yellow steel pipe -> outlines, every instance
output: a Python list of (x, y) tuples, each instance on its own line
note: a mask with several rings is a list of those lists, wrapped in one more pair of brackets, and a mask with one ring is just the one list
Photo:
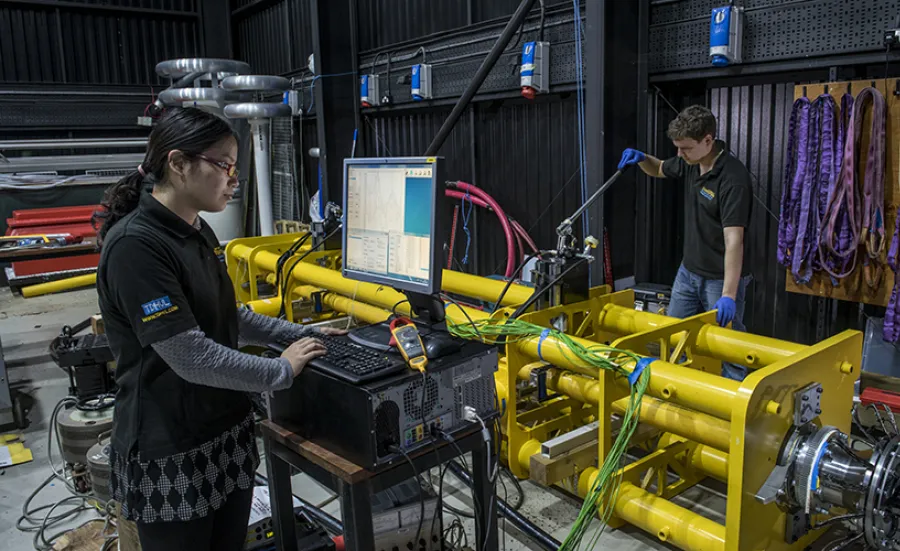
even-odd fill
[(82, 275), (54, 281), (22, 287), (21, 292), (23, 297), (28, 298), (65, 291), (96, 284), (97, 275), (95, 271), (94, 273)]
[[(681, 435), (693, 441), (708, 445), (715, 449), (727, 452), (729, 448), (730, 432), (730, 423), (709, 415), (700, 413), (651, 397), (645, 396), (642, 400), (640, 414), (640, 421), (660, 429)], [(614, 411), (624, 414), (628, 405), (628, 398), (624, 398), (611, 403)]]
[[(740, 382), (659, 360), (652, 363), (650, 367), (652, 374), (647, 392), (651, 395), (724, 420), (730, 420), (732, 412), (732, 404), (740, 386)], [(571, 351), (561, 342), (551, 335), (545, 338), (541, 348), (543, 360), (555, 366), (593, 377), (597, 376), (598, 369), (581, 365)], [(536, 361), (540, 359), (537, 351), (540, 338), (534, 337), (519, 341), (517, 345), (520, 350)], [(586, 348), (596, 346), (595, 342), (570, 336), (570, 339)], [(624, 365), (623, 369), (629, 373), (634, 370), (634, 362)], [(617, 383), (627, 387), (628, 383), (623, 377), (616, 377)]]
[[(729, 451), (730, 424), (726, 421), (645, 395), (641, 402), (640, 421), (665, 431), (681, 435), (690, 440), (702, 443), (725, 452)], [(600, 398), (600, 383), (595, 380), (575, 375), (559, 369), (550, 368), (547, 372), (547, 387), (564, 394), (576, 400), (597, 406)], [(520, 380), (529, 381), (532, 369), (544, 364), (536, 363), (522, 367), (517, 375)], [(625, 413), (630, 398), (626, 397), (611, 403), (613, 410), (619, 413)], [(505, 385), (502, 389), (498, 387), (498, 395), (502, 399), (508, 397), (500, 391), (505, 389)]]
[[(720, 359), (755, 369), (771, 364), (791, 356), (802, 350), (803, 345), (777, 339), (754, 335), (712, 325), (706, 325), (697, 334), (696, 351), (701, 355)], [(659, 327), (672, 321), (671, 317), (614, 305), (607, 305), (599, 315), (599, 326), (604, 331), (620, 335), (627, 335)], [(506, 284), (502, 281), (449, 270), (443, 270), (443, 290), (488, 301), (495, 301)], [(302, 263), (294, 269), (294, 276), (302, 281), (371, 303), (367, 293), (355, 293), (356, 281), (346, 279), (334, 271), (307, 263)], [(502, 302), (504, 306), (520, 304), (529, 298), (533, 290), (526, 286), (511, 284)], [(261, 251), (255, 255), (255, 261), (261, 268), (270, 272), (275, 272), (278, 254)], [(255, 247), (242, 243), (235, 243), (231, 250), (233, 256), (247, 260)], [(389, 308), (403, 297), (398, 293), (394, 293), (395, 303), (389, 304), (386, 296), (379, 290), (379, 301), (374, 304), (383, 308)], [(383, 287), (360, 283), (360, 287), (371, 286), (371, 292)], [(677, 338), (672, 338), (672, 343), (677, 345)]]
[[(306, 262), (301, 262), (294, 268), (292, 275), (300, 281), (324, 288), (368, 302), (370, 298), (378, 300), (377, 305), (387, 308), (406, 297), (387, 287), (343, 278), (339, 272), (325, 268)], [(493, 302), (497, 300), (505, 285), (504, 281), (485, 278), (445, 269), (442, 274), (442, 287), (445, 291)], [(528, 287), (512, 284), (503, 299), (502, 304), (506, 306), (519, 304), (527, 300), (534, 291)], [(255, 256), (255, 261), (259, 268), (272, 273), (276, 272), (278, 254), (261, 250)], [(255, 248), (247, 244), (235, 243), (231, 250), (235, 257), (247, 260)], [(386, 290), (395, 300), (388, 305), (385, 295)], [(385, 290), (376, 293), (377, 288)], [(355, 289), (358, 284), (360, 289)]]
[[(685, 453), (689, 455), (688, 459), (691, 466), (702, 473), (723, 482), (727, 482), (728, 466), (729, 454), (709, 446), (702, 444), (698, 444)], [(676, 443), (684, 441), (686, 439), (676, 434), (668, 433), (664, 433), (660, 438), (657, 449), (662, 449)]]
[(725, 551), (725, 526), (648, 492), (628, 482), (623, 482), (618, 491), (614, 512), (619, 518), (652, 534), (662, 541), (688, 551)]
[[(705, 325), (697, 332), (696, 351), (701, 355), (715, 358), (755, 369), (766, 366), (789, 357), (805, 349), (803, 345), (787, 341), (755, 335), (713, 325)], [(672, 322), (673, 318), (666, 316), (615, 305), (607, 305), (599, 315), (598, 322), (603, 331), (620, 335), (627, 335), (654, 329)], [(671, 342), (673, 346), (677, 345), (679, 337), (673, 335)]]
[[(624, 480), (619, 488), (614, 506), (615, 515), (627, 522), (655, 536), (662, 541), (688, 551), (724, 551), (725, 537), (725, 526), (648, 492)], [(577, 490), (579, 495), (584, 498), (600, 472), (595, 467), (589, 467), (580, 473)]]

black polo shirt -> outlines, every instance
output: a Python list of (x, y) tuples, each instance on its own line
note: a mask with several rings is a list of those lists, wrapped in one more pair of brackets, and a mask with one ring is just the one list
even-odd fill
[[(729, 153), (727, 146), (723, 141), (717, 140), (715, 146), (717, 151), (721, 152), (710, 171), (700, 176), (700, 165), (690, 165), (677, 156), (663, 162), (663, 172), (666, 177), (683, 180), (686, 190), (683, 266), (691, 272), (709, 279), (724, 279), (725, 245), (723, 229), (727, 227), (741, 227), (748, 228), (753, 206), (752, 184), (749, 171), (740, 161)], [(742, 276), (750, 273), (747, 258), (747, 238), (745, 230)]]
[(238, 326), (235, 294), (224, 266), (217, 258), (219, 246), (215, 234), (201, 218), (199, 231), (158, 202), (150, 193), (143, 192), (137, 209), (115, 224), (104, 241), (98, 268), (97, 286), (100, 306), (111, 348), (117, 361), (116, 378), (118, 387), (112, 441), (121, 455), (138, 450), (144, 459), (153, 459), (188, 450), (208, 441), (243, 420), (250, 410), (250, 402), (245, 393), (191, 383), (181, 378), (160, 358), (150, 345), (197, 326), (210, 338), (220, 344), (233, 348), (238, 347)]

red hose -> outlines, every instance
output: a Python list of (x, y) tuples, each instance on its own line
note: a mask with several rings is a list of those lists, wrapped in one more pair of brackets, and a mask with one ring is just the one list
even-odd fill
[[(518, 223), (510, 219), (518, 247), (520, 260), (524, 260), (525, 252), (524, 246), (522, 240), (524, 239), (534, 249), (533, 241), (524, 231)], [(489, 210), (493, 210), (488, 204), (481, 199), (475, 196), (470, 194), (468, 198), (473, 204)], [(466, 197), (465, 193), (453, 190), (447, 189), (444, 194), (449, 198), (464, 200)]]
[(459, 181), (454, 185), (462, 191), (478, 197), (490, 206), (498, 217), (504, 232), (506, 238), (507, 250), (507, 260), (505, 277), (511, 278), (515, 272), (516, 256), (516, 245), (514, 240), (512, 227), (505, 213), (498, 203), (488, 194), (479, 188), (465, 182)]
[[(444, 194), (448, 197), (461, 200), (466, 198), (466, 194), (455, 190), (446, 189)], [(484, 208), (490, 209), (490, 207), (487, 203), (475, 196), (470, 194), (467, 200), (471, 201), (475, 205)]]
[[(525, 256), (525, 250), (523, 241), (521, 235), (514, 229), (514, 238), (515, 236), (518, 251), (519, 253), (519, 263), (524, 262)], [(514, 223), (512, 220), (513, 228), (515, 227)]]
[(521, 236), (528, 245), (532, 252), (537, 253), (538, 250), (534, 242), (530, 236), (524, 228), (516, 220), (512, 220), (511, 222), (515, 231)]
[[(536, 245), (531, 237), (518, 221), (510, 219), (510, 222), (515, 233), (522, 238), (532, 252), (538, 252)], [(465, 194), (459, 191), (447, 189), (444, 194), (448, 197), (461, 200), (465, 198)], [(482, 200), (470, 194), (469, 199), (474, 204), (480, 207), (490, 209), (490, 206)]]

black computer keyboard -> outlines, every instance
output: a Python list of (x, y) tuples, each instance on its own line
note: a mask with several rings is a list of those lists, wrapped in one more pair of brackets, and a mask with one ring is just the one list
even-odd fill
[[(307, 367), (325, 373), (353, 384), (360, 384), (381, 378), (385, 376), (404, 371), (407, 367), (402, 357), (379, 351), (359, 345), (345, 336), (313, 335), (316, 339), (322, 342), (327, 348), (327, 354), (323, 357), (312, 360)], [(270, 347), (280, 353), (294, 341), (276, 343)]]

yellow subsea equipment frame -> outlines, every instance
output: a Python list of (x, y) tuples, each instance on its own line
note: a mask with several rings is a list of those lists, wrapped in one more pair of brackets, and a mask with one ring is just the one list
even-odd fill
[[(609, 526), (630, 523), (681, 549), (701, 551), (802, 550), (820, 535), (823, 530), (794, 530), (790, 512), (757, 496), (784, 453), (783, 446), (796, 421), (801, 389), (818, 382), (821, 400), (814, 413), (816, 424), (849, 433), (855, 381), (859, 376), (863, 337), (858, 331), (846, 331), (811, 347), (718, 327), (712, 311), (682, 320), (634, 310), (634, 293), (598, 287), (583, 302), (527, 313), (520, 319), (541, 327), (566, 327), (567, 340), (591, 348), (600, 344), (654, 358), (648, 387), (640, 405), (640, 427), (630, 445), (645, 448), (641, 457), (623, 466)], [(581, 363), (553, 333), (508, 343), (496, 377), (498, 395), (503, 406), (506, 462), (514, 475), (548, 485), (559, 485), (584, 497), (600, 471), (629, 398), (629, 382), (625, 377)], [(227, 266), (239, 301), (272, 316), (280, 311), (282, 289), (288, 297), (314, 300), (318, 308), (347, 314), (369, 324), (386, 320), (392, 311), (409, 314), (401, 294), (385, 286), (359, 282), (341, 277), (339, 252), (311, 252), (306, 245), (280, 259), (300, 234), (232, 240), (226, 248)], [(722, 524), (674, 503), (671, 499), (707, 477), (727, 484), (726, 521)], [(505, 282), (444, 270), (444, 291), (493, 303), (500, 294)], [(447, 307), (447, 318), (458, 325), (491, 317), (481, 310), (454, 304)], [(742, 365), (752, 370), (742, 383), (719, 376), (722, 360)], [(521, 304), (532, 294), (532, 288), (511, 284), (502, 306)], [(261, 298), (257, 292), (257, 282), (279, 283), (276, 298)], [(501, 321), (510, 309), (499, 309), (493, 316)]]

